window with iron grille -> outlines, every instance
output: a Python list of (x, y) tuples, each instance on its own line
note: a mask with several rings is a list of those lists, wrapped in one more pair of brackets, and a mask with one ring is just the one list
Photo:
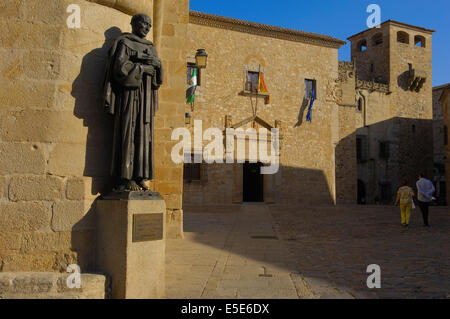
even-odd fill
[(305, 95), (306, 99), (312, 99), (314, 95), (315, 100), (316, 98), (317, 100), (316, 80), (306, 79), (305, 80)]
[(374, 36), (373, 36), (372, 40), (373, 46), (377, 46), (383, 43), (383, 34), (379, 33), (378, 33)]
[(246, 82), (245, 87), (245, 91), (253, 93), (258, 93), (259, 73), (259, 72), (248, 71), (247, 74)]
[(187, 82), (188, 86), (190, 84), (190, 80), (192, 75), (195, 69), (196, 71), (197, 69), (197, 86), (200, 86), (201, 84), (201, 76), (200, 69), (198, 69), (195, 63), (188, 63), (187, 66)]
[(405, 32), (402, 31), (398, 31), (400, 32), (397, 32), (397, 42), (407, 44), (409, 44), (409, 34)]

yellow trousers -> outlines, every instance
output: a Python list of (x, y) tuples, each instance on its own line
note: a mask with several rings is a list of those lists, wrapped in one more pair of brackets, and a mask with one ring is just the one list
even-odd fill
[(402, 224), (404, 224), (409, 225), (411, 212), (412, 204), (403, 204), (405, 205), (400, 205), (401, 213)]

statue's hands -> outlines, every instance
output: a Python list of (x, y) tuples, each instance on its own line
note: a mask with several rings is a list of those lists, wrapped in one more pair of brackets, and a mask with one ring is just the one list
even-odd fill
[(144, 65), (153, 65), (153, 63), (154, 57), (149, 55), (144, 55), (141, 60)]
[(157, 57), (153, 57), (152, 65), (156, 68), (159, 68), (157, 69), (161, 68), (161, 60), (158, 58)]
[(161, 68), (161, 60), (156, 57), (152, 56), (147, 56), (142, 60), (145, 66), (146, 65), (150, 65), (158, 69)]
[(153, 76), (155, 72), (155, 68), (151, 65), (142, 65), (142, 67), (144, 71), (144, 73), (148, 74), (149, 75)]

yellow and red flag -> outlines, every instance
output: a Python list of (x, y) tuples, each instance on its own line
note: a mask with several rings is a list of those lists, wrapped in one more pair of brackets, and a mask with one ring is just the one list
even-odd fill
[(265, 84), (262, 72), (259, 72), (258, 90), (258, 92), (263, 93), (269, 93), (267, 89), (266, 84)]
[[(258, 92), (260, 93), (264, 93), (268, 94), (269, 93), (266, 85), (264, 80), (262, 72), (259, 72), (258, 88)], [(265, 100), (265, 104), (270, 104), (270, 96), (267, 96)]]

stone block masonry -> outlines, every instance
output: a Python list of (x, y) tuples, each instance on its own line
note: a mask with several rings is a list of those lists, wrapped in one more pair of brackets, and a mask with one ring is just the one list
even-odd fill
[(105, 299), (108, 289), (109, 283), (106, 277), (102, 275), (86, 274), (81, 274), (81, 287), (72, 289), (67, 287), (67, 279), (70, 274), (44, 273), (10, 273), (2, 272), (0, 275), (0, 299)]
[[(102, 87), (108, 49), (120, 32), (131, 32), (131, 15), (143, 12), (153, 17), (153, 33), (147, 38), (154, 40), (166, 70), (164, 89), (182, 98), (184, 94), (184, 72), (176, 73), (179, 68), (185, 68), (184, 42), (188, 20), (188, 1), (114, 0), (62, 0), (28, 1), (6, 0), (0, 4), (0, 53), (2, 57), (0, 66), (0, 272), (28, 271), (49, 272), (65, 272), (68, 265), (78, 263), (83, 273), (94, 269), (95, 231), (95, 199), (108, 192), (112, 187), (109, 175), (112, 135), (112, 119), (101, 108)], [(164, 133), (176, 125), (182, 127), (184, 119), (184, 98), (176, 100), (161, 93), (160, 102), (161, 110), (156, 119), (155, 153), (159, 163), (156, 167), (156, 179), (151, 183), (154, 190), (159, 191), (167, 202), (168, 237), (182, 238), (182, 165), (170, 165), (169, 143)], [(72, 4), (79, 5), (81, 12), (81, 29), (69, 29), (66, 23), (68, 15), (66, 8)]]

